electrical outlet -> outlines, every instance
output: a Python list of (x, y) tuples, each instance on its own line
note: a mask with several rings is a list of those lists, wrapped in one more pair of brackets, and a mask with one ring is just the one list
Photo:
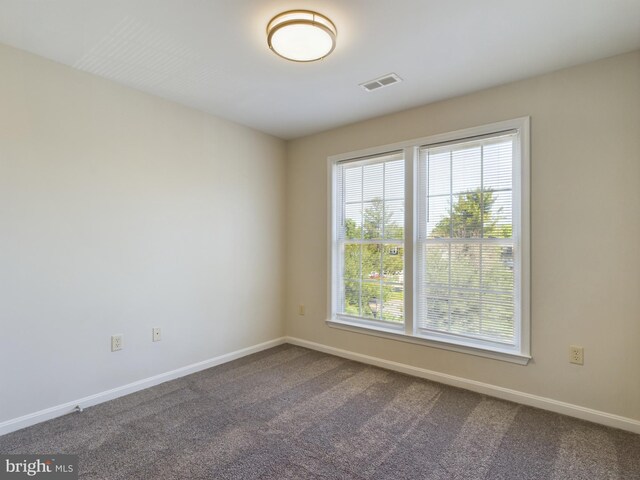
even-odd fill
[(112, 335), (111, 338), (111, 351), (113, 352), (118, 351), (123, 349), (123, 335)]
[(157, 327), (156, 327), (152, 329), (152, 340), (153, 342), (157, 342), (161, 340), (161, 328)]
[(306, 315), (305, 314), (305, 306), (304, 304), (300, 304), (298, 307), (298, 314), (302, 316)]
[(569, 359), (570, 363), (581, 365), (585, 364), (584, 363), (584, 347), (580, 346), (571, 345), (569, 355), (570, 355)]

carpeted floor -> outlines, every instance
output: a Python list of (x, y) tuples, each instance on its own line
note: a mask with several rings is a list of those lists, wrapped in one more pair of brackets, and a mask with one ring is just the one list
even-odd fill
[(290, 345), (284, 345), (90, 408), (81, 414), (73, 414), (0, 437), (0, 453), (79, 453), (81, 478), (86, 479), (379, 479), (514, 479), (640, 479), (640, 436), (395, 373)]

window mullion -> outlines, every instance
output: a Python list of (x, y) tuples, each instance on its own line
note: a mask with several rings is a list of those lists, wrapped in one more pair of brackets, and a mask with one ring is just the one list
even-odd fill
[(415, 283), (414, 267), (415, 263), (414, 245), (416, 245), (415, 236), (416, 215), (415, 214), (415, 194), (414, 194), (416, 175), (415, 174), (417, 162), (417, 147), (409, 147), (404, 149), (405, 167), (405, 177), (404, 181), (405, 191), (404, 244), (404, 308), (405, 334), (409, 335), (413, 335), (415, 331), (415, 323), (414, 314), (417, 310), (415, 306), (416, 295), (414, 295)]
[[(359, 277), (358, 281), (359, 293), (359, 314), (362, 318), (364, 316), (362, 295), (363, 283), (362, 277), (363, 273), (363, 264), (362, 264), (364, 248), (362, 243), (359, 248)], [(360, 218), (361, 222), (361, 226), (360, 230), (361, 240), (364, 240), (364, 167), (360, 167), (361, 173), (361, 177), (360, 208), (361, 214)]]
[(384, 299), (384, 291), (383, 287), (384, 277), (384, 270), (383, 266), (384, 258), (384, 253), (386, 234), (386, 162), (382, 164), (382, 200), (381, 236), (382, 242), (379, 246), (380, 254), (379, 277), (379, 319), (382, 320), (384, 315), (385, 304)]
[[(450, 202), (449, 206), (450, 210), (450, 218), (449, 222), (450, 230), (450, 239), (453, 239), (453, 232), (454, 228), (453, 225), (454, 221), (453, 212), (453, 155), (452, 150), (449, 154), (449, 188)], [(452, 294), (451, 285), (452, 263), (451, 253), (452, 255), (451, 240), (448, 244), (448, 291), (447, 314), (447, 330), (451, 331), (451, 292)]]
[(379, 319), (382, 320), (383, 318), (385, 305), (383, 291), (383, 261), (384, 243), (379, 244), (380, 255), (379, 280), (379, 305), (378, 309), (379, 313)]
[(483, 322), (484, 308), (483, 303), (484, 295), (482, 291), (483, 287), (483, 243), (485, 235), (484, 234), (484, 145), (481, 145), (480, 150), (480, 235), (481, 239), (479, 247), (479, 286), (480, 290), (479, 297), (479, 331), (482, 336), (483, 330)]
[(363, 283), (362, 278), (362, 267), (363, 247), (362, 243), (359, 247), (359, 271), (358, 286), (359, 292), (358, 296), (359, 302), (359, 316), (363, 316), (362, 290)]

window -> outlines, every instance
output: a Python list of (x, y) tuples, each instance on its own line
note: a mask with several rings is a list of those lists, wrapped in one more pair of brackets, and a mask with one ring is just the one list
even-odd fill
[(385, 147), (330, 158), (330, 183), (332, 194), (331, 224), (330, 325), (465, 352), (523, 363), (529, 358), (528, 130), (528, 117)]
[(337, 196), (340, 207), (337, 212), (339, 226), (337, 242), (339, 274), (339, 313), (344, 316), (377, 321), (402, 324), (404, 320), (404, 254), (404, 161), (402, 152), (354, 161), (339, 163), (336, 168), (337, 186)]

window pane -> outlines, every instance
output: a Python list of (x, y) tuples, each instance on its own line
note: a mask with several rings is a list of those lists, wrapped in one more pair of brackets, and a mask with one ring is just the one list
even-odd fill
[(480, 238), (482, 235), (482, 215), (481, 190), (454, 196), (454, 203), (452, 211), (448, 220), (453, 224), (452, 232), (452, 236), (456, 238)]
[(482, 288), (486, 290), (495, 291), (502, 291), (512, 293), (514, 288), (514, 267), (513, 246), (506, 246), (484, 245), (482, 249)]
[(362, 202), (362, 167), (353, 167), (351, 168), (345, 168), (344, 177), (345, 175), (345, 202), (349, 203), (352, 202)]
[(384, 205), (384, 237), (388, 239), (404, 239), (404, 200), (394, 200), (392, 201), (386, 201)]
[(472, 191), (477, 191), (481, 189), (481, 170), (482, 150), (480, 146), (454, 150), (452, 152), (452, 194), (459, 194)]
[(381, 312), (382, 305), (381, 292), (381, 282), (367, 281), (362, 283), (362, 316), (366, 318), (379, 319)]
[(453, 244), (451, 247), (451, 285), (460, 288), (479, 288), (480, 278), (480, 244)]
[(502, 191), (500, 192), (483, 192), (484, 210), (484, 236), (487, 238), (512, 238), (512, 191)]
[(344, 235), (344, 238), (349, 239), (360, 239), (362, 236), (362, 204), (358, 203), (356, 204), (349, 204), (345, 205)]
[(450, 196), (444, 197), (433, 197), (427, 199), (427, 212), (426, 225), (428, 238), (447, 238), (451, 236), (450, 229)]
[(451, 158), (450, 151), (428, 154), (427, 163), (428, 187), (426, 192), (429, 197), (440, 196), (450, 196), (450, 176)]
[(377, 200), (370, 202), (364, 204), (363, 227), (363, 239), (382, 239), (384, 210), (384, 202), (378, 198)]
[(381, 275), (380, 269), (381, 267), (381, 245), (377, 244), (366, 244), (362, 246), (362, 280), (365, 281), (371, 280), (380, 281)]
[(395, 322), (404, 322), (404, 291), (403, 287), (404, 279), (404, 253), (402, 247), (394, 245), (372, 244), (374, 245), (362, 245), (362, 275), (361, 279), (362, 289), (362, 317)]
[(386, 321), (399, 322), (404, 321), (404, 248), (397, 245), (384, 245), (382, 252), (382, 263), (383, 267), (382, 272), (382, 312), (381, 319)]
[(433, 285), (449, 285), (449, 245), (445, 244), (430, 244), (424, 246), (425, 264), (425, 268), (424, 277), (427, 283)]
[(396, 245), (385, 245), (382, 254), (383, 276), (383, 281), (387, 283), (402, 284), (404, 283), (404, 248)]
[(370, 165), (365, 165), (363, 168), (363, 201), (371, 201), (375, 199), (382, 200), (383, 196), (383, 164), (381, 163)]
[(449, 306), (448, 291), (432, 291), (432, 295), (426, 296), (426, 317), (424, 321), (420, 322), (419, 327), (422, 328), (440, 331), (448, 331), (449, 327)]
[(394, 285), (389, 285), (383, 284), (382, 289), (383, 300), (381, 318), (383, 320), (394, 322), (404, 322), (404, 292), (402, 286)]
[(450, 332), (465, 335), (476, 335), (480, 333), (480, 294), (471, 292), (452, 292), (450, 299)]
[(344, 281), (343, 286), (343, 295), (342, 312), (350, 315), (361, 316), (360, 303), (360, 291), (359, 282), (351, 281)]
[(404, 198), (404, 160), (395, 160), (397, 161), (385, 162), (385, 171), (384, 200), (398, 200)]
[(361, 261), (361, 245), (357, 244), (345, 244), (344, 246), (342, 270), (343, 276), (346, 280), (359, 280), (361, 277), (360, 271)]
[(513, 341), (514, 333), (514, 324), (513, 320), (514, 314), (514, 299), (513, 295), (506, 295), (484, 294), (482, 298), (482, 334), (487, 337), (500, 341)]
[(484, 147), (483, 174), (483, 188), (486, 190), (512, 190), (512, 179), (513, 141), (510, 139), (498, 141), (498, 143), (488, 144)]

